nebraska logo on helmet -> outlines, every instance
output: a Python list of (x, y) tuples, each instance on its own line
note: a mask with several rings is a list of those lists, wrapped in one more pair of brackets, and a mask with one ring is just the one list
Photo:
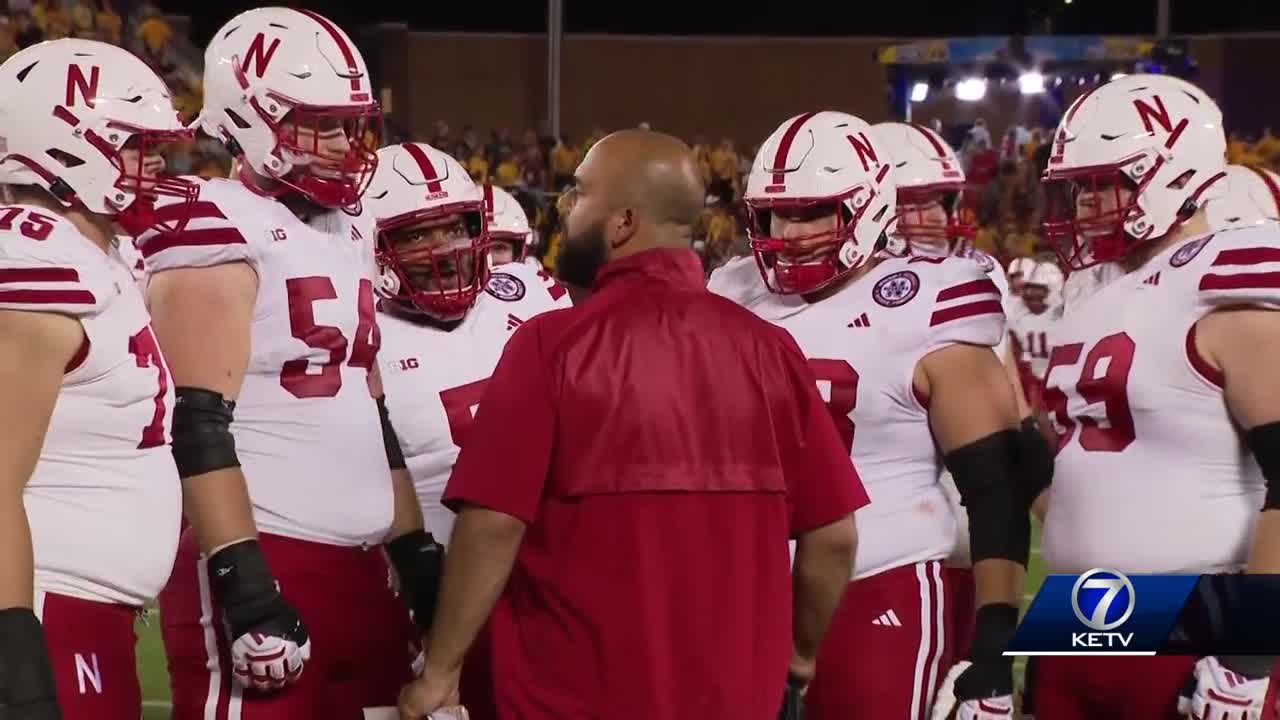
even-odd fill
[(100, 67), (95, 65), (90, 67), (89, 77), (86, 79), (83, 69), (77, 64), (68, 64), (67, 69), (66, 92), (65, 106), (69, 108), (75, 106), (77, 93), (89, 108), (95, 108), (95, 101), (98, 91), (100, 72)]
[[(856, 152), (865, 172), (870, 172), (870, 168), (872, 164), (879, 164), (879, 159), (873, 146), (864, 133), (859, 133), (857, 137), (851, 135), (845, 136)], [(887, 164), (880, 174), (882, 178), (883, 173), (887, 171)]]
[(266, 39), (264, 33), (258, 33), (251, 43), (240, 67), (241, 72), (248, 76), (251, 64), (257, 78), (262, 78), (265, 71), (281, 42), (280, 38), (273, 38), (269, 46), (263, 47)]
[(1140, 99), (1134, 99), (1133, 104), (1138, 113), (1141, 120), (1148, 133), (1154, 133), (1153, 121), (1161, 127), (1169, 136), (1165, 144), (1166, 149), (1171, 149), (1190, 121), (1186, 118), (1181, 119), (1175, 127), (1165, 106), (1160, 96), (1153, 96), (1155, 108)]

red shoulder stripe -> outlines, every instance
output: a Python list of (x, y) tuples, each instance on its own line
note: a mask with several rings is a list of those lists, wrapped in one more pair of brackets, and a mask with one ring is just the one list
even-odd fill
[(938, 302), (948, 301), (971, 295), (990, 294), (999, 295), (999, 288), (988, 278), (971, 281), (945, 289), (939, 292), (937, 298)]
[(1224, 290), (1280, 288), (1280, 272), (1269, 272), (1267, 273), (1245, 273), (1229, 275), (1206, 274), (1201, 279), (1198, 290)]
[(0, 290), (0, 303), (27, 304), (73, 304), (93, 305), (97, 300), (91, 291), (80, 289), (78, 290)]
[(145, 259), (164, 251), (176, 247), (247, 244), (244, 238), (237, 229), (230, 227), (206, 228), (205, 229), (187, 230), (174, 234), (165, 234), (157, 235), (143, 242), (140, 250)]
[(985, 300), (958, 305), (935, 311), (932, 315), (930, 325), (932, 327), (952, 321), (983, 314), (1003, 314), (1003, 308), (999, 300)]
[(74, 269), (70, 268), (49, 267), (22, 269), (12, 268), (0, 269), (0, 284), (11, 283), (34, 283), (79, 282), (78, 272)]
[(1220, 252), (1211, 265), (1215, 266), (1244, 265), (1252, 265), (1267, 262), (1280, 262), (1280, 248), (1260, 247), (1253, 247), (1224, 250)]
[[(208, 201), (197, 201), (192, 204), (189, 218), (193, 220), (200, 219), (226, 219), (225, 215), (215, 203)], [(185, 203), (175, 203), (154, 210), (154, 224), (165, 224), (176, 223), (182, 219), (185, 208)]]

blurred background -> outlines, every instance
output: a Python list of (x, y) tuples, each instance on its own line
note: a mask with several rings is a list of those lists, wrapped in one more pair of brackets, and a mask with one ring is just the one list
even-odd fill
[[(1280, 141), (1272, 133), (1272, 120), (1280, 117), (1280, 94), (1269, 90), (1270, 71), (1280, 54), (1280, 2), (1248, 0), (1035, 0), (956, 3), (848, 3), (648, 2), (619, 4), (580, 0), (525, 0), (507, 3), (288, 2), (324, 13), (354, 36), (371, 68), (386, 115), (386, 141), (423, 140), (455, 155), (476, 178), (507, 187), (524, 203), (537, 232), (539, 256), (552, 268), (558, 234), (553, 200), (591, 144), (611, 130), (642, 125), (680, 136), (696, 148), (709, 191), (697, 245), (711, 267), (746, 249), (738, 195), (759, 142), (786, 117), (811, 109), (851, 111), (872, 123), (894, 118), (931, 125), (949, 139), (964, 160), (982, 230), (976, 244), (1006, 263), (1014, 257), (1047, 253), (1038, 232), (1041, 199), (1037, 181), (1048, 154), (1045, 140), (1072, 99), (1118, 73), (1161, 72), (1192, 78), (1219, 101), (1227, 119), (1232, 163), (1280, 167)], [(189, 120), (200, 111), (202, 49), (213, 32), (237, 12), (263, 3), (114, 0), (9, 0), (0, 23), (0, 58), (37, 41), (68, 36), (93, 38), (123, 45), (148, 61), (168, 80)], [(224, 175), (229, 162), (218, 143), (203, 138), (171, 157), (172, 170), (203, 175)]]

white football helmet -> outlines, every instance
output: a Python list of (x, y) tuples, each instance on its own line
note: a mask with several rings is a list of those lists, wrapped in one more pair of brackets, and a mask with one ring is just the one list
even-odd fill
[(495, 251), (499, 243), (509, 246), (511, 257), (502, 262), (523, 262), (532, 234), (528, 217), (519, 202), (505, 189), (487, 183), (482, 187), (489, 236), (491, 240), (491, 253)]
[(1252, 166), (1231, 165), (1227, 167), (1226, 191), (1208, 203), (1206, 211), (1210, 227), (1215, 231), (1251, 226), (1280, 220), (1280, 176), (1269, 170)]
[(447, 322), (463, 318), (487, 283), (489, 240), (483, 194), (456, 159), (429, 145), (418, 142), (385, 147), (378, 152), (377, 170), (364, 197), (363, 217), (376, 235), (375, 257), (381, 273), (378, 289), (380, 296), (404, 309)]
[(219, 30), (205, 52), (204, 106), (199, 118), (200, 127), (209, 135), (224, 141), (242, 164), (242, 179), (249, 188), (268, 194), (243, 172), (245, 167), (280, 184), (270, 195), (295, 190), (325, 208), (355, 208), (375, 169), (380, 141), (380, 112), (363, 57), (345, 32), (323, 16), (308, 10), (267, 7), (247, 11), (234, 17)]
[(1054, 262), (1040, 262), (1026, 276), (1023, 285), (1023, 298), (1028, 307), (1037, 312), (1042, 312), (1048, 305), (1059, 304), (1065, 280), (1064, 272)]
[[(801, 114), (787, 120), (761, 145), (747, 179), (744, 197), (748, 212), (748, 237), (766, 286), (777, 294), (807, 293), (823, 288), (862, 264), (886, 242), (885, 231), (895, 216), (896, 188), (888, 156), (865, 121), (845, 113), (824, 111)], [(796, 214), (809, 219), (834, 216), (834, 229), (801, 237), (776, 237), (769, 232), (773, 214)]]
[(936, 132), (921, 125), (895, 122), (885, 122), (871, 126), (875, 138), (892, 159), (894, 180), (897, 186), (897, 218), (889, 233), (906, 243), (910, 250), (923, 254), (947, 255), (959, 240), (971, 240), (976, 236), (977, 226), (974, 211), (976, 199), (966, 194), (967, 186), (962, 164), (955, 152)]
[[(13, 55), (0, 66), (0, 183), (41, 186), (65, 206), (79, 206), (92, 213), (110, 217), (127, 233), (136, 236), (149, 229), (173, 233), (183, 228), (199, 190), (191, 181), (159, 175), (165, 166), (159, 148), (166, 143), (190, 139), (193, 133), (184, 127), (163, 81), (139, 58), (116, 46), (84, 39), (64, 39), (33, 45)], [(157, 213), (156, 200), (161, 196), (180, 199)]]
[(1055, 134), (1044, 179), (1049, 185), (1050, 207), (1044, 227), (1045, 236), (1057, 249), (1066, 267), (1077, 269), (1121, 258), (1140, 243), (1160, 238), (1193, 215), (1196, 210), (1225, 190), (1225, 139), (1220, 108), (1203, 90), (1181, 79), (1162, 75), (1129, 75), (1109, 82), (1080, 96), (1068, 109)]

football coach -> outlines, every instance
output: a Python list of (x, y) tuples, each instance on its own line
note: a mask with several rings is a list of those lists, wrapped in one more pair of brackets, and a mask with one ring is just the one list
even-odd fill
[[(489, 383), (443, 498), (457, 516), (422, 676), (401, 693), (400, 717), (416, 720), (456, 700), (462, 661), (485, 622), (496, 714), (513, 720), (731, 718), (776, 719), (788, 682), (794, 687), (811, 676), (818, 643), (848, 581), (856, 540), (853, 512), (868, 500), (803, 357), (791, 337), (731, 302), (705, 291), (701, 260), (690, 250), (692, 229), (705, 195), (692, 152), (676, 138), (639, 129), (612, 134), (591, 148), (562, 204), (566, 227), (556, 268), (566, 282), (593, 289), (583, 304), (531, 318), (511, 338)], [(797, 539), (794, 576), (789, 567), (788, 538)]]

